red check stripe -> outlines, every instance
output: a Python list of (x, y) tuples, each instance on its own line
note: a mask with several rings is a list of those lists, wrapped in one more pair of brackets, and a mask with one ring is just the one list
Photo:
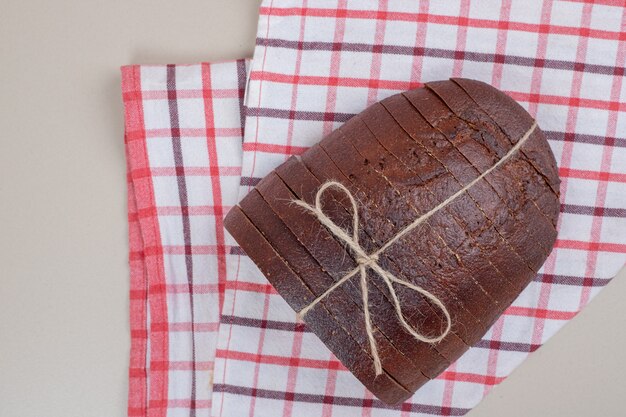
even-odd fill
[(626, 244), (603, 242), (593, 242), (573, 240), (564, 240), (560, 239), (556, 241), (555, 247), (559, 248), (574, 249), (584, 251), (598, 251), (620, 253), (626, 253)]
[(440, 24), (487, 29), (496, 29), (500, 28), (514, 31), (577, 36), (591, 38), (596, 38), (622, 41), (626, 40), (626, 33), (617, 31), (604, 30), (556, 25), (536, 24), (520, 22), (500, 22), (496, 20), (472, 18), (430, 14), (394, 12), (382, 12), (369, 10), (329, 9), (300, 7), (284, 8), (260, 7), (261, 15), (284, 16), (331, 17), (339, 16), (354, 19), (364, 19), (411, 22)]
[(233, 349), (227, 350), (217, 349), (217, 357), (224, 358), (240, 361), (248, 361), (256, 363), (261, 363), (288, 366), (302, 366), (310, 368), (325, 369), (345, 370), (345, 368), (337, 359), (332, 359), (327, 361), (312, 359), (288, 357), (258, 353), (240, 352), (232, 350)]
[[(148, 368), (146, 360), (148, 333), (147, 329), (148, 287), (144, 260), (143, 256), (134, 260), (131, 256), (129, 260), (130, 272), (130, 327), (131, 339), (129, 373), (128, 415), (145, 416), (147, 412), (147, 378)], [(138, 219), (133, 183), (129, 180), (127, 184), (128, 190), (129, 230), (129, 248), (130, 252), (142, 250), (143, 240)]]
[[(419, 84), (414, 84), (408, 81), (383, 80), (379, 80), (364, 78), (329, 76), (318, 76), (288, 75), (266, 71), (264, 72), (254, 72), (250, 75), (252, 80), (259, 80), (287, 84), (292, 84), (315, 85), (322, 86), (329, 85), (347, 87), (359, 87), (389, 90), (394, 90), (403, 91), (419, 87)], [(581, 107), (593, 109), (621, 111), (626, 111), (626, 102), (619, 102), (575, 97), (559, 96), (548, 94), (528, 93), (504, 90), (505, 92), (517, 101), (528, 103), (535, 103)]]
[(626, 173), (618, 173), (605, 171), (601, 171), (585, 170), (562, 167), (559, 170), (559, 175), (562, 177), (577, 178), (581, 179), (605, 182), (617, 182), (626, 183)]
[[(147, 417), (165, 417), (165, 409), (151, 407), (152, 401), (159, 401), (167, 397), (168, 373), (152, 368), (152, 363), (168, 359), (168, 341), (162, 332), (156, 332), (151, 329), (149, 335), (150, 349), (150, 367), (148, 377), (150, 381), (149, 399), (147, 413)], [(126, 130), (145, 133), (143, 109), (141, 103), (141, 80), (139, 67), (124, 67), (122, 71), (124, 93), (129, 91), (136, 92), (129, 96), (135, 99), (125, 101)], [(154, 188), (151, 177), (132, 178), (138, 211), (146, 210), (155, 210)], [(147, 277), (150, 286), (163, 284), (165, 280), (165, 273), (163, 267), (162, 251), (157, 250), (153, 256), (146, 255), (144, 259)], [(133, 170), (147, 168), (149, 164), (148, 155), (145, 140), (135, 142), (126, 142), (129, 167)], [(139, 218), (144, 245), (161, 248), (161, 235), (155, 218)], [(148, 296), (150, 313), (150, 317), (152, 321), (167, 323), (167, 314), (165, 296), (164, 292), (150, 292)], [(129, 413), (135, 413), (144, 407), (137, 407), (129, 400)], [(137, 357), (131, 359), (131, 363), (146, 359)], [(129, 395), (133, 396), (133, 391), (129, 391)], [(138, 355), (142, 352), (132, 352)]]

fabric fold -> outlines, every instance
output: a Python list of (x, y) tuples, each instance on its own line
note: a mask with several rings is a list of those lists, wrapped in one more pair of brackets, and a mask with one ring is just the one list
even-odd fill
[(131, 279), (131, 357), (128, 414), (134, 416), (210, 415), (214, 357), (224, 285), (227, 281), (230, 247), (223, 226), (223, 216), (236, 202), (241, 167), (243, 98), (246, 78), (246, 60), (222, 63), (189, 65), (131, 66), (122, 68), (122, 85), (125, 110), (125, 138), (128, 167), (129, 223)]

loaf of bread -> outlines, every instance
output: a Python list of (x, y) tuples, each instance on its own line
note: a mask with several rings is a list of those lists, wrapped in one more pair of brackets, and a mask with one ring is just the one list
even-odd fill
[[(397, 404), (409, 398), (420, 386), (439, 375), (481, 337), (527, 285), (544, 262), (555, 242), (559, 203), (559, 180), (555, 159), (544, 136), (530, 115), (510, 97), (486, 84), (465, 78), (429, 83), (424, 87), (389, 97), (356, 116), (300, 156), (293, 156), (267, 176), (226, 216), (226, 228), (285, 300), (297, 312), (306, 311), (304, 321), (338, 358), (374, 395), (387, 404)], [(436, 343), (421, 341), (407, 330), (407, 325), (426, 338), (441, 337)], [(332, 224), (323, 224), (321, 217), (305, 207), (317, 207)], [(382, 278), (381, 270), (398, 280), (392, 286)], [(323, 185), (336, 182), (346, 188), (332, 187), (317, 195)], [(352, 270), (355, 275), (343, 280)], [(338, 230), (346, 231), (343, 239)], [(328, 291), (339, 280), (341, 284)]]

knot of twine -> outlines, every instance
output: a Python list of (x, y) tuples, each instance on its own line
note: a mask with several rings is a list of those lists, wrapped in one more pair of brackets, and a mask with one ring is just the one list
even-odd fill
[(364, 266), (365, 267), (369, 266), (369, 265), (377, 262), (379, 258), (378, 255), (375, 254), (364, 257), (358, 257), (356, 261), (360, 265)]
[[(369, 254), (363, 249), (359, 242), (359, 219), (357, 202), (350, 191), (341, 183), (334, 181), (325, 182), (318, 190), (315, 197), (315, 205), (311, 205), (302, 200), (294, 200), (294, 203), (305, 209), (315, 216), (332, 234), (347, 245), (352, 251), (357, 266), (337, 281), (298, 313), (300, 319), (338, 287), (357, 274), (360, 274), (360, 283), (366, 331), (377, 376), (383, 373), (382, 366), (377, 347), (369, 309), (368, 294), (367, 270), (371, 269), (381, 278), (389, 290), (397, 317), (403, 328), (417, 340), (426, 343), (436, 343), (442, 340), (449, 334), (452, 324), (450, 313), (440, 299), (427, 290), (419, 286), (398, 278), (378, 264), (380, 254), (433, 215), (445, 207), (506, 161), (521, 148), (528, 139), (537, 126), (536, 121), (511, 150), (492, 166), (475, 179), (428, 212), (420, 216), (394, 236), (373, 253)], [(442, 311), (446, 322), (445, 329), (440, 335), (433, 337), (421, 334), (406, 322), (397, 294), (392, 283), (404, 286), (424, 296)], [(323, 212), (322, 201), (323, 194), (330, 189), (337, 189), (346, 195), (352, 206), (352, 236), (340, 227)]]

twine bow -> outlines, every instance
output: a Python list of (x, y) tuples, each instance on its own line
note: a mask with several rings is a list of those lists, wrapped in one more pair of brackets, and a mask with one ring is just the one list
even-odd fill
[[(420, 216), (410, 224), (403, 229), (373, 253), (368, 254), (359, 243), (359, 219), (357, 203), (351, 192), (341, 183), (334, 181), (329, 181), (323, 184), (316, 193), (314, 207), (302, 200), (294, 200), (294, 203), (302, 207), (311, 213), (334, 235), (350, 248), (357, 264), (356, 268), (349, 272), (320, 295), (298, 313), (301, 318), (334, 290), (358, 273), (360, 274), (360, 282), (366, 331), (374, 364), (376, 375), (380, 375), (383, 371), (373, 331), (368, 300), (367, 269), (371, 269), (381, 278), (389, 290), (397, 317), (403, 328), (417, 340), (428, 343), (435, 343), (444, 339), (450, 331), (452, 323), (450, 315), (445, 305), (434, 295), (422, 287), (400, 279), (384, 269), (378, 264), (379, 255), (434, 214), (449, 204), (502, 164), (521, 148), (528, 139), (537, 126), (536, 121), (513, 148), (495, 164), (461, 189), (428, 212)], [(410, 326), (405, 319), (393, 283), (404, 286), (421, 294), (439, 308), (445, 317), (446, 323), (445, 329), (439, 336), (431, 337), (421, 334)], [(348, 198), (352, 207), (352, 236), (329, 218), (323, 211), (321, 199), (324, 193), (328, 190), (333, 188), (342, 191)]]
[[(366, 331), (375, 368), (376, 375), (382, 374), (382, 367), (372, 327), (368, 298), (367, 277), (367, 269), (370, 268), (381, 277), (389, 289), (398, 318), (402, 326), (416, 339), (423, 342), (434, 343), (444, 339), (451, 327), (451, 318), (445, 306), (436, 296), (421, 287), (402, 280), (382, 268), (378, 263), (379, 255), (392, 244), (400, 238), (399, 234), (382, 247), (371, 254), (367, 254), (359, 243), (359, 218), (357, 204), (350, 191), (339, 182), (330, 181), (323, 184), (317, 192), (314, 207), (301, 200), (295, 200), (294, 202), (314, 214), (322, 224), (328, 228), (335, 236), (347, 244), (353, 253), (357, 264), (355, 268), (336, 282), (310, 304), (298, 312), (301, 318), (323, 299), (353, 276), (360, 272), (360, 282)], [(425, 296), (437, 306), (444, 314), (447, 322), (445, 331), (438, 337), (430, 337), (420, 334), (407, 323), (404, 317), (400, 303), (392, 283), (396, 283), (407, 287)], [(332, 188), (340, 190), (346, 194), (352, 205), (353, 232), (351, 236), (344, 230), (338, 226), (323, 212), (321, 200), (324, 192)]]

